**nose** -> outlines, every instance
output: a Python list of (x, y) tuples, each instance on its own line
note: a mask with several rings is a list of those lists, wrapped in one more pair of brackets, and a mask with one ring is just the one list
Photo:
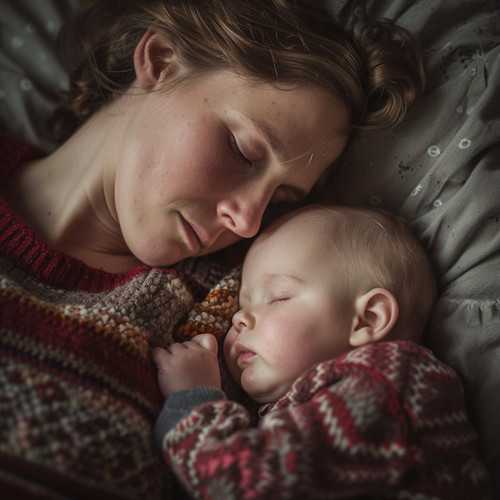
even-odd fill
[(254, 321), (253, 317), (247, 308), (243, 308), (233, 315), (232, 321), (233, 325), (238, 332), (240, 332), (243, 330), (251, 330), (254, 325)]
[(240, 237), (245, 238), (250, 238), (256, 235), (260, 227), (264, 213), (271, 199), (271, 195), (253, 193), (248, 190), (244, 193), (235, 193), (231, 196), (219, 202), (217, 206), (217, 213), (225, 226)]

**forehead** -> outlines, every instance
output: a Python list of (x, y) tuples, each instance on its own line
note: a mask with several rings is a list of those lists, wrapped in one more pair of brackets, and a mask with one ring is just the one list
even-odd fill
[(249, 115), (255, 112), (258, 116), (255, 121), (285, 161), (292, 162), (297, 159), (305, 160), (310, 164), (314, 160), (316, 155), (333, 161), (341, 151), (347, 138), (349, 125), (348, 112), (344, 105), (335, 97), (327, 94), (320, 87), (306, 86), (299, 86), (291, 88), (284, 88), (271, 85), (263, 85), (267, 92), (260, 89), (258, 99), (263, 106), (254, 106)]
[(311, 274), (324, 272), (328, 263), (333, 264), (332, 245), (325, 223), (324, 217), (307, 214), (302, 214), (297, 216), (291, 215), (287, 216), (262, 234), (251, 247), (246, 257), (243, 268), (243, 281), (268, 274), (272, 275), (285, 274), (301, 279)]

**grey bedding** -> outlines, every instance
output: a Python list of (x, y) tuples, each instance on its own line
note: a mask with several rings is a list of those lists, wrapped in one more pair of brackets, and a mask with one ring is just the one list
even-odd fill
[(439, 357), (456, 368), (464, 379), (471, 414), (479, 429), (483, 455), (499, 458), (500, 452), (500, 50), (500, 4), (495, 1), (459, 0), (385, 0), (374, 2), (379, 16), (393, 17), (419, 36), (424, 53), (427, 81), (425, 96), (401, 127), (389, 133), (359, 135), (353, 140), (324, 190), (328, 197), (343, 203), (377, 205), (395, 211), (412, 221), (420, 238), (431, 253), (436, 266), (440, 288), (440, 297), (434, 312), (426, 340)]

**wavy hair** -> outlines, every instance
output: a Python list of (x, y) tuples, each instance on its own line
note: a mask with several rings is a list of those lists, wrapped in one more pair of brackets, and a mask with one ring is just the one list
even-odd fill
[(59, 140), (64, 140), (93, 113), (126, 91), (135, 79), (133, 56), (137, 44), (148, 28), (161, 33), (175, 44), (179, 56), (193, 75), (220, 69), (230, 69), (252, 78), (277, 84), (316, 85), (339, 97), (349, 111), (351, 128), (374, 129), (391, 127), (400, 122), (410, 106), (423, 91), (423, 71), (418, 43), (408, 31), (388, 21), (368, 22), (356, 34), (345, 20), (335, 18), (316, 0), (84, 0), (61, 34), (62, 46), (72, 47), (68, 54), (70, 77), (70, 89), (55, 118), (56, 129)]

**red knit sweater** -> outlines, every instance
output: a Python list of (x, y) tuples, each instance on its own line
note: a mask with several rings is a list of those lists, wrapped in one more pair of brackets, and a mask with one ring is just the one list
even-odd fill
[[(156, 269), (141, 265), (126, 273), (112, 274), (88, 267), (84, 263), (51, 248), (13, 214), (3, 196), (3, 186), (7, 173), (21, 162), (44, 154), (38, 148), (4, 135), (0, 135), (0, 490), (3, 498), (75, 497), (92, 498), (177, 498), (174, 481), (153, 442), (152, 429), (162, 401), (157, 385), (155, 368), (150, 355), (150, 345), (168, 345), (173, 339), (177, 326), (195, 305), (203, 310), (203, 299), (210, 288), (218, 284), (226, 271), (202, 261), (189, 261), (170, 269)], [(235, 303), (233, 294), (222, 295), (217, 314), (205, 317), (203, 326), (207, 332), (214, 325), (224, 325), (232, 313)], [(201, 325), (192, 321), (183, 328), (187, 332)]]

